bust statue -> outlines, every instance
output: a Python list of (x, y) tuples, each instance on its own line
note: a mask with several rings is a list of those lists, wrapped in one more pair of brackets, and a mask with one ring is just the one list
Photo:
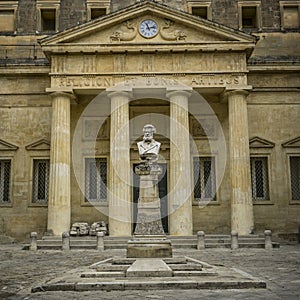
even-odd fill
[(148, 124), (143, 127), (143, 130), (144, 134), (143, 141), (137, 143), (138, 148), (139, 152), (140, 158), (145, 161), (145, 160), (149, 163), (151, 163), (157, 160), (158, 155), (160, 148), (161, 143), (158, 142), (154, 140), (153, 135), (156, 131), (156, 129), (152, 124)]

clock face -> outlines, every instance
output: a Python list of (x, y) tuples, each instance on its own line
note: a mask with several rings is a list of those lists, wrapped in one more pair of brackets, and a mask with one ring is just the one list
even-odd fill
[(143, 21), (142, 21), (139, 28), (140, 34), (146, 38), (151, 38), (157, 35), (158, 31), (158, 26), (156, 22), (152, 20), (148, 19)]

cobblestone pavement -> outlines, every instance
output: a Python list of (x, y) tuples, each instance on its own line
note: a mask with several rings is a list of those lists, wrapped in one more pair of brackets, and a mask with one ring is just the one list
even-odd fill
[(300, 300), (300, 245), (283, 245), (279, 248), (269, 252), (263, 249), (240, 249), (233, 251), (226, 249), (209, 249), (204, 251), (186, 250), (174, 251), (174, 255), (185, 255), (211, 264), (237, 268), (263, 280), (267, 282), (267, 289), (231, 290), (186, 290), (112, 291), (108, 292), (102, 291), (76, 292), (49, 292), (30, 294), (30, 288), (46, 282), (46, 280), (55, 278), (76, 267), (87, 266), (103, 259), (113, 256), (125, 256), (125, 251), (117, 250), (100, 252), (89, 250), (85, 251), (73, 250), (69, 252), (53, 251), (40, 251), (34, 252), (21, 250), (22, 244), (0, 245), (0, 299), (73, 299), (154, 299), (185, 299), (264, 299), (275, 299)]

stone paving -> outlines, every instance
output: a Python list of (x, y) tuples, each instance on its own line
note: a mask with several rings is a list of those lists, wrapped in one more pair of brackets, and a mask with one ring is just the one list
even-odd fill
[(91, 250), (85, 251), (73, 250), (68, 252), (54, 251), (41, 251), (33, 252), (21, 250), (22, 244), (0, 245), (0, 299), (48, 299), (52, 300), (63, 299), (150, 299), (233, 299), (296, 299), (300, 300), (300, 245), (283, 245), (278, 249), (267, 251), (263, 249), (240, 249), (233, 251), (226, 249), (208, 249), (203, 251), (191, 250), (175, 250), (174, 255), (185, 255), (215, 265), (237, 268), (263, 280), (267, 282), (267, 289), (229, 290), (151, 290), (112, 291), (65, 292), (52, 292), (30, 293), (31, 287), (42, 284), (46, 281), (60, 276), (74, 268), (90, 265), (100, 260), (114, 256), (125, 256), (126, 252), (122, 250), (114, 250), (99, 252)]

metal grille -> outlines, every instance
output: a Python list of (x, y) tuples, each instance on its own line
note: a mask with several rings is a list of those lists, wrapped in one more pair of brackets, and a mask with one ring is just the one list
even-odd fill
[(32, 202), (35, 203), (47, 203), (48, 201), (49, 182), (49, 178), (50, 160), (48, 159), (38, 159), (33, 161), (33, 197)]
[(0, 160), (0, 202), (3, 203), (10, 203), (10, 179), (11, 165), (11, 161), (9, 160)]
[(85, 158), (85, 193), (86, 201), (97, 202), (102, 202), (106, 201), (107, 197), (107, 158)]
[(300, 200), (300, 157), (290, 157), (290, 166), (291, 184), (292, 200)]
[(194, 157), (193, 163), (194, 181), (194, 198), (196, 201), (205, 200), (216, 200), (215, 193), (216, 195), (216, 186), (215, 161), (214, 157)]
[(252, 157), (251, 159), (250, 157), (251, 169), (252, 193), (252, 196), (253, 200), (269, 200), (269, 190), (268, 169), (268, 162), (267, 157)]

